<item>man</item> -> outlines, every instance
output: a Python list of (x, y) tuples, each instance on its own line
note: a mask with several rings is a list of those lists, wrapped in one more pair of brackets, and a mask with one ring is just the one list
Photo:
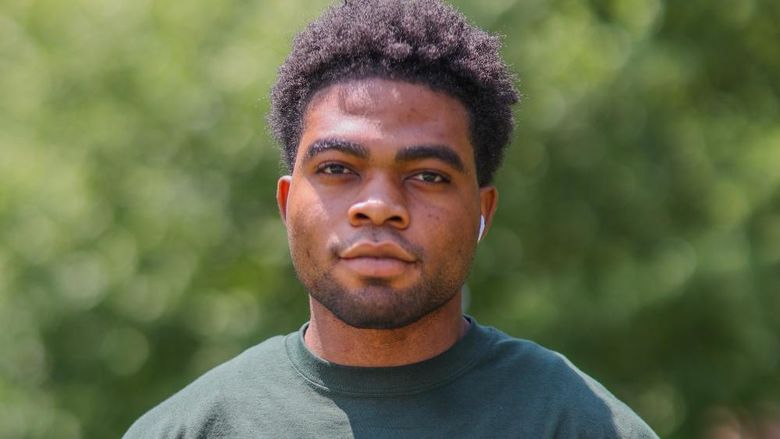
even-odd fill
[(299, 332), (270, 339), (211, 371), (139, 419), (126, 434), (127, 438), (265, 437), (278, 438), (488, 437), (493, 438), (652, 438), (657, 436), (628, 408), (559, 355), (529, 342), (512, 338), (461, 314), (461, 294), (478, 242), (488, 230), (496, 208), (497, 190), (491, 184), (513, 126), (510, 107), (517, 99), (512, 77), (499, 57), (497, 39), (467, 24), (461, 14), (435, 0), (354, 0), (332, 7), (299, 35), (273, 89), (270, 122), (282, 147), (290, 174), (280, 178), (277, 189), (279, 210), (286, 226), (294, 268), (310, 296), (310, 320)]

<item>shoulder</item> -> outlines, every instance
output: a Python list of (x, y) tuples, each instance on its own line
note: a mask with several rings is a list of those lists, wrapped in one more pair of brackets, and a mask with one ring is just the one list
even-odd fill
[(220, 434), (230, 434), (230, 418), (249, 404), (246, 399), (263, 391), (265, 387), (279, 380), (279, 376), (289, 369), (286, 364), (287, 359), (282, 336), (276, 336), (248, 349), (239, 355), (209, 371), (178, 392), (149, 411), (136, 421), (123, 437), (127, 439), (134, 438), (166, 438), (195, 437), (204, 432)]
[(532, 406), (530, 410), (540, 410), (554, 427), (555, 437), (580, 437), (581, 432), (587, 432), (584, 437), (648, 439), (657, 437), (650, 427), (632, 410), (598, 382), (578, 368), (564, 356), (531, 341), (515, 338), (493, 328), (488, 328), (493, 334), (494, 342), (484, 365), (494, 373), (504, 377), (504, 385), (509, 381), (514, 390), (530, 396), (531, 402), (525, 396), (523, 404)]

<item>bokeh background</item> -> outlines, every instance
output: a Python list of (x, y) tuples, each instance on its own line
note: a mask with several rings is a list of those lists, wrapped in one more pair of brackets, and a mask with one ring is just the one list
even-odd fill
[[(139, 415), (208, 369), (269, 336), (296, 330), (307, 318), (306, 295), (294, 277), (274, 199), (280, 160), (265, 123), (270, 85), (296, 31), (328, 4), (325, 0), (4, 0), (0, 5), (0, 438), (118, 438)], [(780, 402), (780, 2), (772, 0), (459, 0), (454, 3), (476, 24), (504, 36), (506, 58), (518, 76), (524, 100), (517, 110), (517, 130), (503, 170), (499, 173), (500, 205), (493, 229), (481, 245), (470, 284), (469, 312), (480, 321), (560, 351), (623, 398), (665, 438), (715, 437), (730, 428), (758, 438)]]

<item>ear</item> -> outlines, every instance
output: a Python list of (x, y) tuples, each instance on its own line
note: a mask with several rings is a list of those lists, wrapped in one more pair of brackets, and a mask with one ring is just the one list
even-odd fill
[(498, 192), (496, 186), (485, 186), (480, 188), (480, 213), (485, 219), (485, 229), (481, 237), (482, 239), (486, 235), (490, 228), (492, 223), (492, 219), (496, 211), (498, 199)]
[(276, 197), (280, 215), (283, 222), (286, 226), (287, 210), (287, 205), (290, 187), (291, 187), (291, 175), (286, 175), (281, 177), (280, 177), (277, 183), (277, 188)]

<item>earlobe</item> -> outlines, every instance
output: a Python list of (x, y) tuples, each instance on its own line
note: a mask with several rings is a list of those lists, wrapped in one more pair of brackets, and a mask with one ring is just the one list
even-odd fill
[(281, 177), (280, 177), (277, 183), (277, 190), (276, 195), (277, 203), (279, 210), (280, 216), (283, 222), (286, 226), (287, 210), (287, 205), (290, 187), (291, 185), (291, 176), (286, 175)]

